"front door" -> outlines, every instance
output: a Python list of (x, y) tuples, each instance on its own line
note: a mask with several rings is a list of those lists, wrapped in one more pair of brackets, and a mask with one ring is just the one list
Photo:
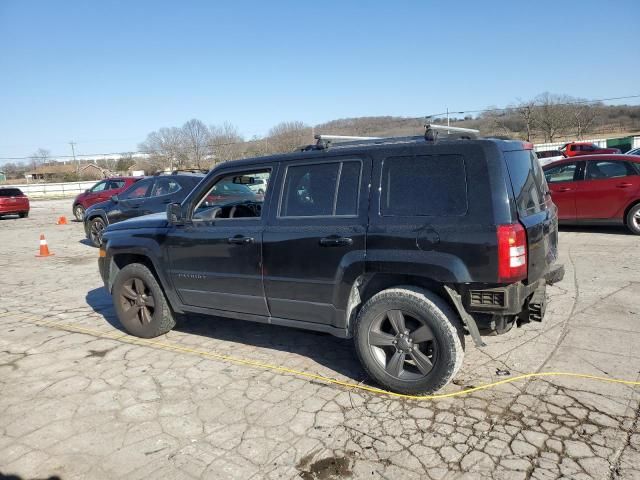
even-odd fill
[(365, 244), (369, 182), (371, 168), (369, 158), (339, 157), (328, 161), (293, 161), (283, 165), (277, 183), (279, 187), (279, 203), (272, 206), (268, 225), (265, 230), (263, 247), (265, 291), (272, 317), (343, 327), (349, 292), (354, 280), (364, 272)]
[(124, 220), (142, 215), (141, 211), (145, 200), (149, 195), (154, 182), (154, 178), (149, 178), (137, 182), (124, 192), (118, 196), (119, 200), (117, 209), (112, 209), (109, 214), (110, 222), (114, 222)]
[[(167, 239), (170, 278), (183, 304), (198, 309), (211, 309), (265, 316), (269, 314), (262, 284), (262, 241), (264, 226), (263, 206), (268, 204), (270, 193), (255, 195), (248, 186), (258, 178), (268, 179), (271, 174), (271, 169), (263, 167), (259, 169), (245, 169), (238, 171), (221, 172), (195, 201), (193, 213), (186, 225), (172, 227)], [(236, 195), (227, 197), (215, 194), (222, 185), (230, 185)]]
[(571, 221), (576, 220), (576, 192), (581, 182), (582, 173), (584, 162), (575, 162), (563, 163), (559, 165), (545, 170), (545, 177), (552, 195), (552, 199), (558, 209), (558, 220)]

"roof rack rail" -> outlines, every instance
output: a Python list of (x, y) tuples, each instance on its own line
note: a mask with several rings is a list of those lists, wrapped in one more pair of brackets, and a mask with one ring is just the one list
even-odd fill
[(480, 137), (480, 131), (476, 129), (457, 127), (453, 127), (441, 125), (425, 124), (425, 140), (433, 142), (436, 142), (441, 134), (447, 135), (448, 139), (476, 139)]

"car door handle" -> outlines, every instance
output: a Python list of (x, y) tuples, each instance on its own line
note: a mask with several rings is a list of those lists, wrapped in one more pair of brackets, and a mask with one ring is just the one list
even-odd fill
[(232, 237), (228, 238), (228, 243), (233, 244), (240, 245), (244, 245), (249, 244), (254, 242), (254, 238), (237, 235), (237, 236)]
[(319, 242), (322, 247), (327, 247), (349, 246), (353, 244), (353, 239), (349, 237), (328, 236), (330, 237), (321, 238)]
[(628, 188), (633, 186), (633, 184), (629, 183), (621, 183), (615, 186), (618, 188)]
[(572, 191), (573, 189), (569, 187), (560, 187), (562, 188), (558, 188), (557, 192), (562, 192), (560, 193)]

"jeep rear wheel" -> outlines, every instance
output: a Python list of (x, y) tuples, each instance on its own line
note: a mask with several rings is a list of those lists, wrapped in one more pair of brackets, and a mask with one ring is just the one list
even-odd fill
[(175, 326), (174, 317), (163, 292), (152, 272), (144, 264), (134, 263), (126, 266), (118, 272), (114, 283), (112, 293), (114, 305), (118, 318), (129, 334), (144, 338), (152, 338), (168, 332)]
[(355, 326), (355, 342), (357, 353), (364, 368), (369, 375), (384, 387), (395, 392), (417, 395), (435, 391), (446, 385), (456, 374), (462, 363), (464, 352), (464, 341), (462, 325), (458, 317), (444, 300), (431, 292), (409, 287), (400, 287), (382, 291), (371, 298), (360, 311)]

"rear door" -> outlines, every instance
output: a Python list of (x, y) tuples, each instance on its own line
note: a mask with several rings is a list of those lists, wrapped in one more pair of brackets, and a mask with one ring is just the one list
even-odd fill
[(186, 196), (182, 194), (180, 200), (176, 198), (181, 190), (183, 190), (183, 186), (179, 183), (177, 179), (170, 177), (163, 177), (161, 176), (156, 178), (150, 193), (148, 197), (143, 200), (139, 210), (139, 215), (145, 215), (164, 211), (169, 203), (178, 202)]
[(580, 185), (576, 195), (577, 219), (609, 219), (622, 218), (624, 210), (637, 195), (640, 188), (640, 177), (630, 162), (604, 158), (600, 160), (590, 160), (586, 162), (585, 180)]
[(554, 202), (558, 209), (558, 219), (565, 221), (576, 221), (576, 193), (581, 181), (583, 173), (584, 162), (576, 161), (549, 167), (544, 170), (544, 175)]
[(557, 259), (557, 209), (551, 200), (546, 180), (542, 170), (532, 150), (517, 150), (504, 152), (507, 167), (513, 190), (519, 220), (526, 230), (528, 247), (528, 278), (529, 284), (543, 277), (547, 270), (549, 265)]
[[(369, 183), (371, 163), (368, 158), (349, 156), (329, 159), (292, 161), (284, 164), (276, 184), (280, 187), (278, 205), (274, 205), (264, 235), (263, 253), (264, 263), (264, 287), (272, 317), (343, 327), (348, 294), (355, 278), (364, 272), (365, 246)], [(275, 182), (268, 181), (269, 189)]]

